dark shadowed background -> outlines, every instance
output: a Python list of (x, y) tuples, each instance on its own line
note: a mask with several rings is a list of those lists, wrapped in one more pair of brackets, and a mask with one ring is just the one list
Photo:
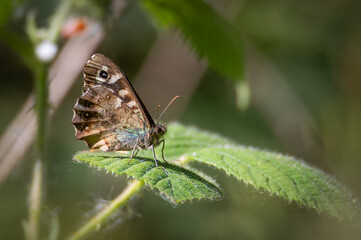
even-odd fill
[[(96, 51), (105, 54), (120, 66), (129, 78), (151, 114), (155, 117), (157, 105), (166, 106), (171, 98), (178, 94), (182, 97), (172, 105), (162, 120), (168, 122), (173, 120), (217, 132), (240, 143), (296, 156), (334, 176), (357, 195), (361, 196), (361, 13), (361, 2), (357, 0), (305, 1), (266, 0), (246, 1), (226, 0), (212, 0), (207, 2), (221, 15), (233, 23), (244, 40), (245, 57), (245, 79), (250, 89), (250, 100), (245, 92), (237, 92), (233, 81), (209, 67), (205, 59), (199, 59), (180, 32), (173, 28), (161, 28), (141, 6), (138, 1), (125, 1), (125, 5), (119, 8), (119, 17), (104, 23), (104, 35), (94, 51), (87, 53), (87, 58)], [(149, 190), (145, 190), (126, 207), (114, 221), (104, 227), (90, 239), (337, 239), (359, 239), (359, 231), (337, 220), (300, 207), (238, 182), (224, 173), (205, 166), (199, 166), (210, 175), (216, 178), (225, 193), (222, 201), (200, 201), (188, 202), (176, 208), (166, 202)], [(47, 128), (47, 174), (45, 211), (59, 216), (60, 240), (79, 227), (84, 220), (121, 191), (126, 184), (126, 177), (116, 177), (74, 162), (71, 157), (78, 151), (86, 149), (85, 143), (76, 140), (71, 122), (73, 105), (81, 93), (83, 83), (82, 74), (78, 71), (76, 80), (55, 111)], [(33, 162), (34, 151), (30, 149), (0, 186), (0, 239), (23, 239), (22, 221), (27, 217), (27, 197)], [(4, 133), (33, 90), (33, 76), (6, 41), (0, 36), (0, 74), (1, 78), (0, 97), (0, 134)], [(35, 0), (31, 1), (10, 1), (14, 6), (11, 16), (1, 28), (26, 38), (24, 30), (26, 13), (31, 10), (37, 11), (37, 24), (46, 26), (47, 20), (56, 9), (58, 1)], [(123, 1), (96, 2), (98, 8), (78, 13), (86, 16), (115, 14), (110, 4)], [(60, 50), (67, 40), (59, 41)], [(84, 66), (85, 58), (76, 63)], [(82, 0), (78, 4), (88, 4)], [(245, 100), (238, 100), (246, 95)]]

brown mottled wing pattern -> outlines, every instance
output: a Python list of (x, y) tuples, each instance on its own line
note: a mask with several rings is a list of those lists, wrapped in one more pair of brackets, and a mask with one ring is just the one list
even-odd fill
[(76, 131), (76, 138), (85, 141), (90, 148), (99, 149), (106, 151), (119, 150), (130, 150), (135, 146), (139, 135), (144, 133), (154, 126), (154, 122), (128, 80), (118, 66), (105, 56), (100, 54), (94, 54), (89, 60), (84, 68), (84, 81), (83, 94), (77, 101), (74, 107), (74, 115), (72, 121)]

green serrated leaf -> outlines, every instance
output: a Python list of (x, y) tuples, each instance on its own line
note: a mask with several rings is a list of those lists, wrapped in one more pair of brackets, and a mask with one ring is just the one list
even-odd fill
[(143, 6), (157, 19), (164, 25), (169, 26), (174, 26), (181, 30), (185, 38), (189, 39), (192, 45), (201, 56), (205, 56), (211, 66), (223, 74), (236, 80), (243, 79), (244, 64), (243, 57), (244, 53), (243, 48), (243, 44), (238, 33), (232, 25), (214, 11), (205, 1), (199, 0), (142, 0)]
[[(294, 201), (301, 205), (355, 224), (360, 224), (361, 208), (360, 203), (347, 188), (333, 178), (317, 168), (308, 165), (302, 161), (289, 156), (240, 145), (219, 135), (198, 129), (194, 127), (189, 127), (176, 123), (170, 123), (168, 127), (168, 131), (165, 137), (166, 143), (164, 152), (167, 159), (183, 164), (191, 163), (195, 161), (211, 165), (258, 189), (263, 189), (290, 202)], [(161, 163), (163, 167), (156, 168), (149, 151), (140, 151), (138, 156), (150, 156), (143, 162), (138, 159), (132, 160), (131, 164), (127, 165), (128, 158), (124, 156), (120, 157), (117, 153), (96, 152), (92, 153), (79, 153), (74, 157), (80, 161), (84, 161), (103, 169), (120, 174), (126, 174), (147, 181), (148, 186), (158, 189), (163, 197), (172, 201), (178, 202), (194, 198), (200, 199), (205, 198), (213, 199), (219, 197), (219, 189), (205, 177), (205, 179), (192, 172), (175, 165)], [(198, 184), (206, 184), (201, 193), (196, 189)]]
[(173, 123), (168, 125), (168, 133), (165, 138), (167, 142), (165, 154), (172, 159), (179, 160), (184, 163), (195, 161), (201, 162), (223, 170), (228, 174), (253, 186), (258, 189), (262, 188), (273, 195), (277, 195), (285, 199), (290, 202), (294, 201), (306, 207), (315, 209), (321, 213), (325, 213), (347, 221), (354, 222), (360, 220), (361, 212), (361, 208), (360, 204), (348, 189), (341, 184), (332, 177), (320, 170), (292, 157), (280, 154), (239, 145), (218, 135), (203, 131), (193, 127), (187, 127), (180, 124)]
[(133, 158), (131, 162), (128, 165), (129, 157), (130, 156), (115, 152), (104, 152), (100, 151), (90, 152), (78, 152), (74, 157), (75, 160), (88, 163), (91, 166), (103, 169), (114, 174), (125, 175), (144, 181), (145, 184), (152, 189), (156, 189), (164, 199), (172, 203), (181, 203), (187, 200), (198, 199), (217, 199), (221, 197), (221, 192), (217, 185), (208, 178), (188, 169), (176, 165), (160, 162), (158, 163), (160, 167), (156, 167), (153, 159), (140, 157)]

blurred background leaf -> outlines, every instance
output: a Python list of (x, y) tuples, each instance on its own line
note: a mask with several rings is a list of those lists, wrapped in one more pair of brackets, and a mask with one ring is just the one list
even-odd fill
[(145, 8), (151, 12), (159, 22), (168, 27), (175, 27), (181, 30), (183, 36), (190, 41), (197, 52), (201, 57), (205, 56), (208, 60), (209, 64), (223, 74), (234, 79), (242, 79), (244, 70), (243, 49), (241, 38), (234, 27), (223, 18), (208, 4), (201, 0), (174, 0), (170, 1), (164, 0), (143, 0), (142, 2)]

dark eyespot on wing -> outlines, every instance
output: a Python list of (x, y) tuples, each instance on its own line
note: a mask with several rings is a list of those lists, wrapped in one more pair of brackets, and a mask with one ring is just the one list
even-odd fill
[(105, 79), (109, 78), (108, 77), (108, 73), (102, 70), (99, 72), (99, 76)]

